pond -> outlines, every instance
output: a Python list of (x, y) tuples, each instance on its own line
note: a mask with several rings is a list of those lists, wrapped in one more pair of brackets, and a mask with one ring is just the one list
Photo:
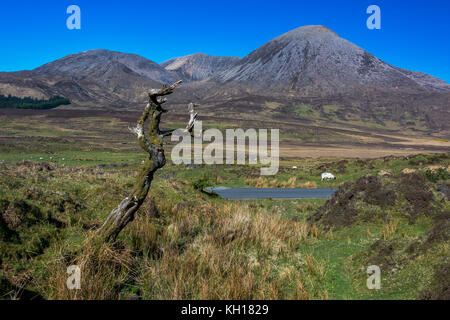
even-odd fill
[(290, 199), (313, 198), (330, 198), (337, 189), (333, 188), (238, 188), (216, 187), (208, 187), (204, 189), (207, 192), (216, 194), (225, 199)]

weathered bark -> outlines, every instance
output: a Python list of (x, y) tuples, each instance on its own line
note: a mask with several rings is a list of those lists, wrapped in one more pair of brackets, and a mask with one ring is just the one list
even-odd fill
[[(163, 146), (163, 138), (172, 134), (174, 130), (160, 131), (159, 126), (162, 114), (167, 111), (160, 106), (167, 100), (163, 96), (171, 94), (176, 86), (181, 82), (181, 80), (168, 87), (164, 85), (162, 89), (151, 89), (149, 93), (149, 101), (135, 128), (130, 128), (130, 131), (136, 135), (142, 149), (147, 152), (149, 156), (142, 165), (135, 184), (131, 192), (109, 215), (99, 231), (103, 233), (107, 241), (116, 239), (119, 234), (126, 226), (130, 222), (134, 219), (135, 214), (144, 201), (149, 192), (154, 173), (165, 165), (166, 161)], [(185, 131), (192, 133), (197, 115), (194, 109), (194, 104), (190, 102), (188, 109), (191, 117)], [(149, 119), (148, 136), (144, 132), (144, 124)]]

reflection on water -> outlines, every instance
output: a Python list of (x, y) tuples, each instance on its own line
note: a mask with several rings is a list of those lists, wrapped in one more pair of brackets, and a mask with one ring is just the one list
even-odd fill
[(287, 199), (310, 198), (330, 198), (337, 189), (333, 188), (238, 188), (216, 187), (207, 187), (205, 190), (216, 194), (225, 199), (266, 199), (270, 198), (277, 199)]

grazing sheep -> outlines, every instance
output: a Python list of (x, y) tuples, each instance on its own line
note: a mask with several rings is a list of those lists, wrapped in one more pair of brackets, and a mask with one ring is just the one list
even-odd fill
[(336, 179), (336, 178), (333, 174), (325, 172), (321, 174), (321, 178), (322, 182), (323, 180)]

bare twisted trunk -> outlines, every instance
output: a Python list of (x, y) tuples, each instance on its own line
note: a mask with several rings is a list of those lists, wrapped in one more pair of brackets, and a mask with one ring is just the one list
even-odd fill
[[(103, 233), (107, 241), (116, 239), (119, 234), (126, 226), (130, 222), (134, 219), (136, 213), (148, 195), (153, 178), (154, 173), (165, 165), (166, 161), (163, 146), (163, 138), (172, 134), (174, 130), (160, 131), (159, 127), (161, 116), (166, 110), (161, 107), (166, 100), (163, 96), (171, 94), (176, 86), (181, 83), (181, 80), (168, 87), (164, 86), (161, 90), (155, 89), (151, 89), (149, 93), (149, 101), (135, 128), (130, 128), (130, 131), (136, 135), (142, 149), (147, 152), (149, 156), (142, 165), (135, 184), (130, 194), (120, 202), (120, 204), (109, 215), (102, 226), (99, 231)], [(192, 133), (195, 121), (197, 115), (194, 109), (194, 104), (190, 103), (188, 107), (190, 115), (190, 119), (185, 131)], [(148, 136), (145, 134), (144, 127), (147, 120), (149, 119)]]

